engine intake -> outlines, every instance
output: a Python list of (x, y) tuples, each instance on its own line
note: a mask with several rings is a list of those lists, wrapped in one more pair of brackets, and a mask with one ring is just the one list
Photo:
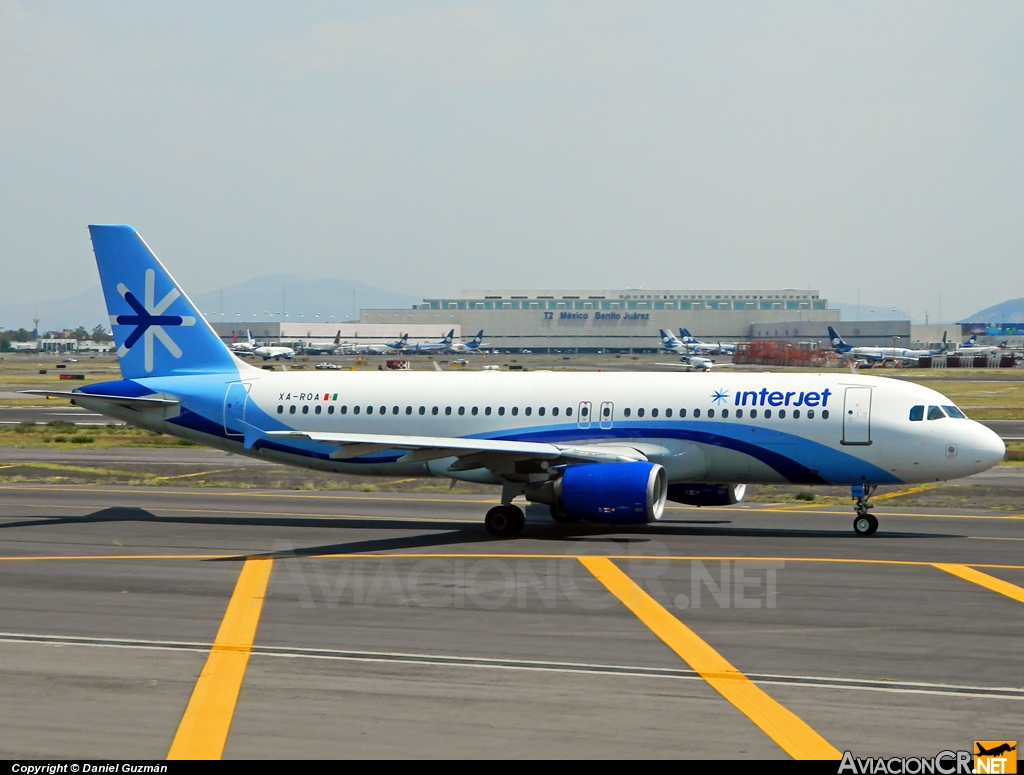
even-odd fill
[(731, 505), (739, 502), (745, 497), (746, 484), (718, 484), (678, 483), (669, 485), (667, 489), (667, 499), (675, 502), (697, 506), (722, 506)]
[(662, 517), (668, 489), (666, 472), (660, 464), (638, 461), (632, 462), (582, 464), (568, 467), (559, 479), (528, 486), (525, 493), (527, 500), (549, 504), (560, 512), (573, 518), (613, 524), (637, 524), (655, 521)]

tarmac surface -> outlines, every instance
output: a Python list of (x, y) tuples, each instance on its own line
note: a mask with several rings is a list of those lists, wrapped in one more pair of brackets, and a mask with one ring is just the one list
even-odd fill
[[(858, 756), (931, 756), (943, 749), (971, 749), (973, 740), (1020, 739), (1024, 704), (1020, 643), (1024, 641), (1024, 514), (876, 508), (882, 527), (871, 539), (854, 536), (850, 509), (815, 506), (668, 509), (664, 523), (631, 528), (555, 524), (539, 509), (518, 539), (492, 540), (482, 528), (486, 497), (17, 483), (0, 485), (0, 758), (222, 756), (226, 758), (343, 757), (825, 757), (850, 749)], [(194, 463), (197, 450), (152, 450), (163, 455), (187, 454)], [(87, 450), (134, 455), (141, 450)]]

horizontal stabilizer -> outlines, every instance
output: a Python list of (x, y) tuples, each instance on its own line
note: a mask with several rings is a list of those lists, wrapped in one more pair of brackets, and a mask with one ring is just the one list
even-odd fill
[(139, 408), (148, 407), (174, 406), (180, 403), (177, 399), (171, 399), (151, 397), (131, 397), (111, 395), (95, 394), (73, 391), (56, 391), (37, 389), (21, 390), (19, 393), (45, 396), (57, 398), (79, 399)]

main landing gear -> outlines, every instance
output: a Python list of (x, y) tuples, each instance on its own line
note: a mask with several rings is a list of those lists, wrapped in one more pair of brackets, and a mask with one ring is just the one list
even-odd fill
[(485, 519), (485, 528), (492, 536), (501, 537), (511, 537), (517, 535), (525, 525), (525, 514), (520, 508), (511, 504), (503, 504), (492, 508), (487, 513)]
[(869, 512), (872, 506), (868, 501), (877, 486), (865, 482), (860, 485), (854, 485), (851, 489), (851, 497), (856, 500), (855, 510), (856, 514), (853, 525), (855, 533), (862, 536), (869, 536), (874, 534), (879, 526), (877, 518)]

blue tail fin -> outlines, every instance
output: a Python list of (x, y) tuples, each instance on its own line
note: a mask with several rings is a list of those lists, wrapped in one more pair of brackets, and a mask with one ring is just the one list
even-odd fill
[(238, 362), (134, 229), (126, 225), (91, 225), (89, 228), (122, 374), (125, 379), (178, 375), (238, 372)]
[(846, 343), (838, 333), (832, 326), (828, 326), (828, 331), (831, 343), (832, 343), (835, 350), (839, 352), (846, 352), (852, 349), (852, 347)]

